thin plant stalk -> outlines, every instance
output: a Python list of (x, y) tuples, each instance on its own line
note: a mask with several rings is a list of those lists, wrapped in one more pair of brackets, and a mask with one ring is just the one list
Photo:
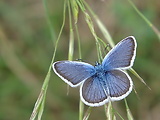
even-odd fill
[(77, 38), (78, 40), (78, 47), (79, 59), (82, 59), (81, 49), (81, 45), (80, 38), (77, 25), (75, 25)]
[(116, 46), (115, 45), (111, 36), (109, 32), (105, 26), (100, 20), (98, 17), (93, 11), (87, 3), (83, 0), (84, 3), (91, 14), (95, 20), (104, 37), (111, 46), (112, 47)]
[(83, 119), (84, 120), (88, 120), (89, 117), (92, 109), (92, 107), (88, 107), (88, 108)]
[(77, 3), (76, 0), (69, 0), (71, 5), (73, 17), (74, 19), (74, 23), (76, 24), (78, 20), (79, 8)]
[(99, 44), (98, 36), (96, 34), (92, 20), (90, 16), (87, 12), (84, 5), (83, 6), (83, 1), (81, 0), (78, 2), (78, 4), (81, 10), (84, 14), (85, 18), (85, 20), (94, 38), (95, 38), (97, 51), (98, 57), (98, 62), (101, 62), (102, 60), (102, 55), (100, 47), (100, 42)]
[(55, 33), (52, 22), (51, 21), (51, 20), (48, 7), (47, 8), (48, 4), (47, 6), (47, 0), (43, 0), (43, 4), (45, 12), (46, 18), (48, 25), (48, 26), (50, 30), (51, 38), (54, 44), (55, 44), (55, 42), (56, 38)]
[(104, 108), (105, 106), (105, 111), (107, 120), (115, 120), (116, 118), (116, 116), (114, 114), (112, 104), (110, 100), (107, 104), (105, 104)]
[(83, 114), (84, 108), (84, 104), (80, 99), (79, 102), (79, 120), (83, 120)]
[(46, 96), (46, 92), (48, 87), (48, 85), (50, 78), (52, 66), (53, 61), (54, 61), (57, 49), (58, 43), (60, 39), (60, 37), (62, 33), (63, 27), (64, 29), (65, 21), (66, 5), (66, 1), (64, 4), (63, 19), (63, 21), (58, 37), (56, 41), (54, 50), (53, 55), (50, 66), (49, 65), (49, 69), (44, 81), (44, 83), (43, 83), (41, 91), (37, 100), (34, 107), (33, 111), (31, 115), (30, 120), (35, 120), (35, 119), (38, 113), (38, 120), (41, 120), (42, 115), (44, 108), (44, 104)]
[(146, 86), (147, 86), (150, 91), (151, 89), (143, 79), (144, 78), (140, 77), (138, 73), (132, 68), (130, 68), (129, 71), (134, 75)]
[(120, 114), (121, 113), (117, 112), (114, 108), (114, 112), (119, 116), (121, 120), (125, 120), (124, 119)]
[[(78, 12), (79, 12), (77, 3), (74, 1), (70, 0), (69, 2), (68, 0), (68, 6), (69, 16), (70, 32), (70, 39), (69, 48), (68, 59), (71, 60), (73, 59), (74, 43), (74, 34), (72, 24), (72, 16), (70, 16), (73, 15), (75, 25), (74, 23), (74, 25), (76, 29), (77, 39), (78, 37), (78, 44), (79, 56), (81, 59), (81, 53), (80, 40), (78, 30), (77, 24), (76, 24), (78, 20)], [(82, 120), (83, 118), (84, 105), (82, 101), (80, 99), (79, 102), (79, 120)], [(71, 14), (71, 10), (72, 10), (72, 14)]]
[[(84, 104), (81, 100), (80, 98), (79, 103), (79, 120), (82, 120), (83, 118)], [(75, 25), (77, 37), (78, 39), (78, 47), (79, 55), (79, 59), (82, 59), (81, 50), (81, 46), (79, 34), (78, 30), (77, 25)]]
[(134, 120), (134, 119), (131, 112), (127, 103), (127, 101), (128, 100), (124, 99), (126, 107), (128, 120)]
[(71, 10), (70, 2), (68, 0), (68, 8), (69, 16), (69, 20), (70, 34), (69, 43), (69, 47), (68, 60), (72, 60), (73, 59), (74, 45), (74, 34), (72, 24)]
[(158, 37), (160, 41), (160, 31), (147, 19), (138, 9), (134, 4), (132, 1), (133, 0), (128, 0), (128, 1), (137, 13), (139, 16), (140, 14), (140, 16), (152, 29)]

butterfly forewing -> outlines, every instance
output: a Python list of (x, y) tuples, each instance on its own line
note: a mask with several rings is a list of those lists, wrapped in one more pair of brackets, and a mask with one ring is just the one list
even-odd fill
[(71, 86), (74, 87), (78, 86), (81, 82), (92, 76), (95, 72), (94, 67), (91, 65), (83, 62), (69, 61), (57, 61), (59, 62), (55, 62), (53, 65), (53, 69), (58, 76), (67, 83)]
[(102, 66), (103, 64), (105, 70), (110, 70), (119, 68), (123, 69), (127, 69), (131, 67), (133, 64), (135, 58), (136, 52), (136, 45), (137, 47), (135, 39), (133, 36), (130, 36), (126, 38), (121, 41), (113, 48), (109, 52), (105, 57), (102, 63)]

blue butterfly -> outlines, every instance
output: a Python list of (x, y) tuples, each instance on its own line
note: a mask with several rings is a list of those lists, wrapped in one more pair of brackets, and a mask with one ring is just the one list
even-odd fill
[(133, 83), (130, 77), (124, 70), (131, 68), (134, 62), (134, 61), (136, 54), (136, 50), (137, 44), (135, 39), (133, 36), (129, 36), (118, 43), (115, 47), (111, 49), (105, 57), (101, 64), (97, 64), (94, 66), (84, 62), (72, 61), (58, 61), (54, 63), (52, 67), (54, 71), (61, 79), (72, 87), (76, 87), (80, 85), (80, 95), (81, 99), (86, 105), (94, 107), (97, 106), (101, 106), (108, 102), (109, 101), (117, 101), (122, 99), (128, 96), (132, 90), (133, 86)]

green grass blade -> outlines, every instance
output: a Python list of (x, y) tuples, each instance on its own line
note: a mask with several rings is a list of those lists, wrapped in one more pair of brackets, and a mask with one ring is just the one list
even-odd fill
[(70, 6), (70, 2), (68, 0), (68, 5), (69, 19), (70, 33), (69, 43), (69, 47), (68, 60), (72, 60), (73, 59), (74, 45), (74, 34), (72, 24), (71, 10), (71, 7), (74, 7), (72, 6)]
[(158, 37), (160, 41), (160, 31), (147, 19), (137, 8), (132, 1), (133, 0), (128, 0), (131, 5), (138, 14), (139, 16), (140, 14), (140, 16), (152, 29)]
[(93, 11), (88, 4), (84, 1), (84, 3), (86, 6), (88, 10), (89, 10), (96, 22), (104, 37), (108, 42), (111, 46), (111, 47), (115, 47), (113, 46), (115, 45), (113, 40), (109, 32), (102, 22), (100, 20), (98, 17)]
[(45, 92), (44, 96), (45, 95), (42, 100), (42, 102), (40, 106), (38, 116), (38, 120), (41, 120), (43, 114), (45, 102), (46, 96), (46, 90)]
[[(79, 55), (79, 59), (82, 59), (81, 50), (81, 46), (79, 34), (77, 25), (75, 23), (76, 32), (78, 40), (78, 47)], [(79, 120), (82, 120), (83, 118), (84, 104), (81, 100), (80, 98), (79, 103)]]
[(43, 112), (44, 108), (44, 104), (46, 95), (46, 90), (47, 92), (48, 85), (50, 78), (52, 68), (52, 64), (55, 58), (56, 53), (59, 40), (62, 33), (63, 28), (64, 28), (65, 21), (66, 5), (66, 1), (64, 4), (63, 19), (63, 21), (60, 32), (59, 33), (58, 38), (57, 38), (55, 46), (53, 55), (50, 66), (49, 65), (49, 69), (44, 81), (44, 83), (43, 83), (41, 91), (37, 100), (34, 107), (33, 111), (31, 115), (30, 120), (35, 120), (35, 119), (38, 113), (38, 120), (42, 120), (41, 119)]
[(134, 120), (130, 110), (128, 104), (127, 105), (127, 101), (128, 100), (124, 99), (126, 107), (128, 120)]
[(47, 22), (50, 30), (51, 38), (53, 41), (54, 44), (56, 39), (56, 38), (54, 30), (53, 25), (51, 21), (51, 20), (48, 7), (47, 2), (47, 0), (43, 0), (43, 4), (45, 11)]
[(116, 115), (115, 117), (114, 113), (111, 101), (109, 101), (108, 104), (104, 105), (106, 114), (107, 120), (115, 120), (116, 119)]
[(82, 54), (81, 49), (81, 45), (80, 38), (77, 25), (75, 25), (77, 38), (78, 40), (78, 47), (79, 59), (82, 59), (82, 55), (81, 52)]
[(125, 120), (124, 119), (120, 114), (121, 113), (119, 113), (115, 110), (113, 111), (119, 116), (121, 120)]
[(37, 100), (34, 107), (33, 111), (31, 115), (30, 120), (34, 120), (36, 117), (39, 110), (40, 104), (43, 97), (43, 95), (42, 91), (41, 91)]
[(92, 34), (95, 39), (96, 43), (97, 51), (98, 57), (98, 61), (100, 64), (103, 58), (102, 55), (99, 41), (94, 28), (93, 22), (90, 16), (87, 12), (84, 11), (85, 15), (85, 19)]
[[(74, 34), (72, 25), (72, 21), (71, 10), (72, 10), (73, 15), (75, 22), (76, 23), (77, 23), (78, 17), (78, 11), (79, 13), (78, 8), (78, 6), (76, 1), (73, 1), (71, 0), (70, 3), (68, 1), (69, 18), (70, 30), (70, 39), (69, 48), (68, 59), (71, 60), (73, 59), (74, 43)], [(83, 118), (84, 105), (82, 101), (80, 99), (79, 102), (79, 120), (82, 120)], [(78, 44), (79, 56), (80, 60), (82, 58), (81, 54), (81, 50), (80, 41), (78, 29), (77, 24), (74, 24), (75, 28), (76, 28), (76, 32), (78, 40)], [(71, 9), (69, 8), (73, 8)], [(70, 5), (71, 3), (71, 6)]]
[(77, 2), (80, 8), (84, 14), (85, 18), (85, 20), (94, 38), (95, 38), (97, 51), (98, 57), (98, 62), (100, 63), (101, 62), (103, 57), (102, 56), (100, 44), (98, 38), (98, 37), (95, 31), (93, 22), (90, 16), (87, 12), (84, 5), (84, 1), (82, 0), (78, 2)]
[(151, 91), (151, 89), (146, 83), (143, 79), (143, 78), (140, 77), (136, 71), (132, 68), (130, 68), (129, 71), (139, 79), (142, 83), (148, 87), (148, 89), (150, 89)]
[(88, 108), (83, 119), (84, 120), (88, 120), (89, 117), (91, 112), (92, 107), (88, 107)]
[(79, 104), (79, 120), (82, 120), (83, 118), (84, 105), (82, 101), (80, 99)]
[(70, 0), (72, 11), (74, 19), (74, 23), (76, 24), (78, 20), (79, 9), (76, 1), (74, 0)]
[(98, 26), (102, 33), (104, 37), (108, 42), (112, 48), (115, 46), (115, 45), (109, 32), (107, 29), (97, 16), (94, 16), (95, 21), (96, 21)]

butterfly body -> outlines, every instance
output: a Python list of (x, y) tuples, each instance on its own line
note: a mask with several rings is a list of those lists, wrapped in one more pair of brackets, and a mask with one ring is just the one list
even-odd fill
[(132, 90), (133, 86), (133, 83), (129, 75), (124, 71), (132, 66), (135, 58), (136, 50), (136, 42), (134, 37), (133, 36), (129, 36), (121, 41), (105, 56), (103, 62), (102, 60), (102, 64), (96, 63), (95, 67), (85, 62), (71, 61), (59, 61), (54, 63), (53, 65), (53, 69), (56, 74), (63, 80), (72, 87), (76, 87), (80, 85), (80, 95), (81, 99), (86, 105), (91, 106), (99, 106), (103, 105), (109, 101), (117, 101), (122, 99), (129, 95), (129, 94)]
[(98, 64), (94, 66), (96, 72), (95, 73), (99, 75), (104, 74), (102, 73), (106, 72), (103, 68), (103, 66), (102, 65), (98, 63)]
[[(103, 87), (108, 87), (106, 85), (108, 84), (106, 80), (106, 77), (105, 77), (107, 73), (107, 71), (102, 68), (104, 67), (100, 64), (96, 65), (95, 68), (96, 72), (95, 73), (92, 77), (94, 78), (98, 78), (98, 82), (99, 81), (102, 86), (103, 84)], [(108, 94), (109, 94), (109, 93), (108, 92)]]

